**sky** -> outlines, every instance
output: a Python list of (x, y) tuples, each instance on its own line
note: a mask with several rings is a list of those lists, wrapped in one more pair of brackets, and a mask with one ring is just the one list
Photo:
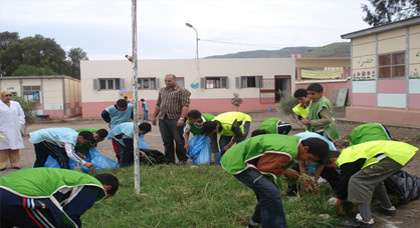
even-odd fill
[[(344, 34), (368, 28), (368, 24), (362, 20), (363, 14), (360, 4), (368, 4), (368, 0), (137, 0), (137, 13), (138, 55), (139, 59), (191, 59), (196, 57), (196, 32), (184, 23), (191, 23), (198, 32), (198, 52), (200, 58), (208, 56), (255, 50), (277, 50), (285, 47), (306, 46), (317, 47), (336, 42), (349, 42), (339, 37)], [(78, 47), (82, 48), (87, 54), (90, 60), (122, 60), (126, 54), (132, 55), (132, 33), (131, 0), (0, 0), (0, 32), (18, 32), (21, 39), (38, 34), (54, 39), (65, 51)]]

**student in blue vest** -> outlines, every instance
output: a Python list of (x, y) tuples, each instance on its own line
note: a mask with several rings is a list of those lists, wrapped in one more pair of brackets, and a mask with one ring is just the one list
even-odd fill
[[(126, 122), (130, 122), (133, 118), (133, 106), (132, 104), (128, 104), (127, 100), (123, 99), (118, 99), (115, 105), (112, 105), (103, 110), (101, 114), (102, 117), (105, 122), (109, 123), (110, 130), (111, 130), (116, 126), (122, 123)], [(119, 157), (119, 153), (117, 144), (116, 144), (115, 140), (112, 140), (112, 142), (113, 148), (117, 158)]]
[[(134, 160), (134, 150), (133, 143), (134, 131), (132, 122), (125, 122), (127, 123), (122, 123), (114, 127), (108, 134), (107, 139), (111, 139), (115, 140), (118, 146), (120, 154), (118, 161), (119, 165), (122, 167), (128, 166), (133, 164)], [(139, 135), (137, 136), (139, 137), (148, 133), (151, 131), (151, 124), (144, 122), (140, 122), (138, 127), (139, 131), (138, 130)], [(146, 155), (143, 152), (139, 152), (144, 156)]]
[(114, 195), (118, 189), (119, 185), (118, 179), (114, 176), (110, 174), (99, 174), (92, 176), (76, 171), (52, 168), (36, 168), (22, 170), (0, 177), (0, 227), (4, 228), (23, 227), (81, 227), (81, 222), (80, 217), (95, 203), (103, 200)]
[(310, 138), (303, 140), (299, 137), (275, 134), (265, 134), (253, 137), (242, 142), (228, 149), (221, 159), (221, 164), (224, 169), (245, 185), (253, 190), (256, 195), (258, 201), (248, 227), (272, 227), (281, 228), (286, 227), (286, 220), (282, 205), (281, 194), (278, 187), (278, 176), (285, 175), (288, 177), (295, 179), (299, 176), (298, 172), (288, 167), (294, 159), (308, 161), (323, 159), (327, 156), (329, 149), (328, 144), (321, 139), (317, 138)]
[(34, 148), (36, 157), (33, 167), (44, 167), (44, 165), (47, 160), (49, 155), (56, 159), (61, 168), (70, 169), (69, 164), (69, 158), (82, 165), (90, 169), (94, 168), (94, 164), (85, 161), (77, 155), (75, 148), (77, 144), (90, 144), (93, 140), (93, 134), (88, 131), (83, 131), (79, 133), (75, 130), (70, 128), (48, 128), (28, 133), (30, 134), (29, 141), (34, 144)]
[(377, 196), (382, 205), (373, 208), (373, 210), (388, 216), (396, 215), (396, 209), (392, 204), (387, 194), (383, 181), (384, 180), (405, 166), (414, 157), (418, 150), (418, 148), (403, 142), (391, 141), (385, 141), (371, 141), (358, 144), (342, 150), (340, 154), (331, 151), (323, 163), (331, 167), (340, 168), (341, 172), (337, 194), (337, 204), (341, 209), (344, 199), (357, 204), (359, 211), (355, 218), (350, 220), (341, 222), (340, 225), (346, 227), (374, 227), (375, 223), (371, 215), (371, 208), (370, 206), (373, 194)]

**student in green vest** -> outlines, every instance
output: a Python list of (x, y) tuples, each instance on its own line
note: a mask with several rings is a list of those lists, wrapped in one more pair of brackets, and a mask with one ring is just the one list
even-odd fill
[(340, 139), (340, 134), (335, 122), (335, 114), (334, 109), (332, 104), (323, 94), (323, 88), (319, 83), (314, 83), (309, 85), (307, 89), (307, 93), (312, 102), (309, 109), (309, 115), (301, 120), (301, 123), (307, 126), (307, 130), (311, 132), (315, 132), (320, 134), (323, 136), (328, 138), (332, 141)]
[(368, 123), (360, 125), (354, 129), (353, 130), (349, 136), (349, 138), (350, 146), (355, 145), (362, 143), (371, 141), (384, 140), (392, 140), (391, 136), (387, 128), (384, 126), (378, 123)]
[(187, 114), (188, 119), (184, 128), (185, 147), (186, 151), (189, 151), (189, 143), (188, 143), (190, 135), (190, 131), (193, 135), (205, 134), (203, 132), (203, 124), (208, 121), (212, 121), (215, 118), (214, 115), (207, 113), (203, 113), (203, 114), (198, 110), (193, 109), (195, 110), (190, 110)]
[(374, 193), (381, 202), (381, 205), (372, 209), (375, 211), (389, 216), (396, 215), (396, 209), (392, 204), (387, 194), (383, 181), (384, 180), (405, 166), (413, 157), (417, 153), (418, 148), (406, 143), (394, 141), (381, 141), (371, 141), (352, 146), (342, 150), (340, 154), (330, 152), (326, 159), (324, 159), (323, 163), (336, 169), (340, 168), (341, 172), (337, 194), (337, 204), (340, 210), (342, 207), (342, 202), (346, 199), (351, 202), (357, 203), (359, 211), (355, 218), (350, 220), (341, 222), (340, 225), (346, 227), (374, 227), (375, 223), (371, 216), (371, 209), (370, 204)]
[(93, 147), (97, 147), (97, 144), (105, 139), (108, 134), (108, 132), (106, 129), (86, 128), (81, 128), (76, 130), (77, 132), (88, 131), (92, 133), (93, 135), (93, 139), (91, 143), (84, 144), (80, 144), (76, 145), (76, 150), (79, 156), (80, 157), (84, 159), (89, 151), (89, 149)]
[(215, 164), (215, 155), (219, 150), (217, 139), (217, 134), (221, 135), (220, 136), (219, 143), (220, 149), (222, 156), (227, 150), (233, 146), (233, 144), (241, 142), (245, 140), (248, 134), (250, 127), (251, 121), (252, 121), (250, 116), (244, 113), (240, 112), (225, 112), (227, 113), (222, 113), (216, 116), (213, 121), (208, 121), (203, 124), (203, 132), (210, 136), (211, 153), (211, 164)]
[[(282, 122), (280, 118), (271, 118), (264, 120), (258, 128), (257, 130), (253, 130), (259, 132), (255, 134), (265, 134), (263, 133), (270, 134), (282, 134), (287, 135), (290, 131), (292, 128), (290, 124), (288, 123)], [(255, 136), (254, 131), (250, 137)]]
[(306, 89), (304, 89), (300, 88), (302, 89), (297, 89), (294, 94), (294, 96), (299, 102), (299, 104), (295, 106), (292, 110), (298, 117), (299, 120), (309, 115), (309, 108), (312, 101), (311, 100), (307, 95), (307, 93)]
[(81, 222), (80, 218), (85, 211), (92, 207), (94, 203), (105, 199), (114, 195), (118, 189), (119, 185), (118, 179), (114, 176), (110, 174), (97, 174), (94, 177), (77, 171), (52, 168), (35, 168), (22, 170), (0, 177), (0, 227), (4, 228), (21, 227), (81, 227)]
[(248, 139), (227, 150), (221, 159), (221, 164), (224, 169), (245, 185), (253, 190), (256, 195), (258, 201), (248, 227), (255, 227), (259, 226), (266, 227), (274, 227), (279, 228), (286, 227), (286, 221), (283, 209), (280, 190), (278, 186), (277, 177), (283, 175), (295, 179), (299, 176), (298, 172), (288, 167), (291, 161), (298, 160), (309, 161), (323, 159), (327, 156), (329, 149), (328, 144), (321, 139), (317, 138), (310, 138), (303, 140), (299, 137), (275, 134), (263, 134)]

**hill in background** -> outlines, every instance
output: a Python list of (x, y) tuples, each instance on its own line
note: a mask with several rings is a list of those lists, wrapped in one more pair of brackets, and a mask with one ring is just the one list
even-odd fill
[(300, 54), (304, 57), (350, 57), (350, 43), (346, 42), (341, 42), (337, 43), (333, 43), (322, 47), (308, 47), (304, 46), (300, 47), (289, 47), (283, 48), (279, 50), (260, 50), (240, 52), (231, 54), (221, 55), (217, 55), (205, 57), (206, 58), (272, 58), (291, 57), (292, 54)]

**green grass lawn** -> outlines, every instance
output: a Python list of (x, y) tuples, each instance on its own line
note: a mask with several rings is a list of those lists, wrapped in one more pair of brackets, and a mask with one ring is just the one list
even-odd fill
[[(200, 166), (196, 167), (186, 166), (162, 165), (156, 167), (141, 166), (141, 194), (137, 196), (134, 192), (133, 167), (112, 170), (108, 171), (118, 177), (120, 181), (120, 188), (115, 196), (95, 205), (82, 216), (83, 226), (88, 227), (202, 227), (246, 227), (256, 205), (256, 199), (252, 191), (218, 166)], [(325, 202), (334, 194), (328, 184), (322, 184), (317, 194), (309, 194), (301, 193), (301, 197), (296, 200), (289, 200), (287, 196), (282, 196), (288, 227), (337, 227), (340, 218), (335, 209)], [(320, 214), (329, 214), (329, 219), (320, 216)], [(283, 189), (287, 190), (287, 185), (284, 179)]]

